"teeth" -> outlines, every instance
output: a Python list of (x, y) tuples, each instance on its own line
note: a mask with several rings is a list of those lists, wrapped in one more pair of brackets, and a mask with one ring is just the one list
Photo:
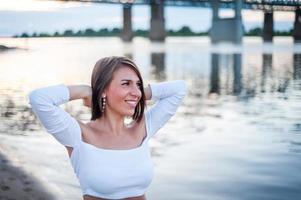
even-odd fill
[(136, 105), (137, 102), (132, 100), (126, 100), (126, 102), (132, 105)]

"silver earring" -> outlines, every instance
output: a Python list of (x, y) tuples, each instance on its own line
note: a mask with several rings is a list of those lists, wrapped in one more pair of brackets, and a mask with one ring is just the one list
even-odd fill
[(106, 111), (105, 110), (106, 104), (106, 96), (105, 96), (103, 97), (102, 98), (102, 112)]

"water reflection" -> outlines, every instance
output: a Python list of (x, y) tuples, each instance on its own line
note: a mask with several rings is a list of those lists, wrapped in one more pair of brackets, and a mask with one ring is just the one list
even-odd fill
[[(242, 84), (242, 55), (237, 53), (231, 54), (220, 54), (215, 53), (211, 54), (211, 63), (210, 84), (210, 88), (209, 93), (215, 93), (220, 94), (221, 90), (220, 92), (221, 87), (220, 85), (222, 80), (226, 78), (226, 80), (223, 87), (227, 89), (227, 91), (230, 91), (230, 94), (237, 95), (241, 93), (243, 87)], [(224, 68), (229, 69), (227, 73), (225, 74), (221, 74), (221, 72)], [(232, 70), (233, 74), (233, 75), (229, 74)], [(228, 79), (233, 79), (233, 81), (232, 81)], [(233, 70), (230, 69), (233, 68)]]
[[(41, 125), (38, 120), (36, 116), (33, 112), (29, 104), (20, 104), (20, 99), (14, 96), (7, 95), (2, 93), (0, 96), (2, 96), (1, 100), (0, 109), (0, 122), (1, 120), (0, 129), (0, 134), (17, 135), (23, 135), (34, 134), (34, 132), (42, 129)], [(62, 107), (65, 110), (73, 116), (80, 120), (85, 121), (89, 120), (90, 116), (90, 112), (88, 108), (84, 108), (83, 106), (79, 106), (82, 102), (70, 102)]]
[(263, 53), (262, 58), (262, 66), (261, 83), (261, 92), (266, 92), (266, 84), (268, 76), (272, 74), (271, 71), (272, 73), (272, 54), (269, 54)]
[(234, 77), (233, 88), (233, 94), (236, 95), (240, 94), (242, 89), (242, 68), (242, 58), (241, 54), (233, 54), (233, 61), (234, 59), (233, 68)]
[(220, 92), (220, 84), (219, 71), (220, 65), (219, 54), (214, 53), (212, 54), (211, 55), (211, 65), (210, 82), (210, 88), (209, 93), (215, 93), (219, 94)]
[(2, 93), (2, 103), (0, 106), (0, 117), (1, 125), (0, 132), (4, 134), (15, 135), (21, 135), (25, 134), (29, 131), (34, 131), (39, 130), (39, 125), (37, 121), (35, 116), (32, 111), (28, 106), (29, 105), (19, 105), (15, 98), (9, 96), (5, 97)]
[(161, 52), (155, 52), (151, 53), (151, 65), (153, 69), (152, 68), (152, 73), (154, 76), (155, 80), (159, 81), (163, 81), (166, 80), (165, 65), (165, 53)]
[(301, 54), (296, 54), (296, 52), (293, 56), (293, 78), (296, 79), (301, 79)]
[(130, 52), (126, 53), (125, 52), (124, 56), (130, 59), (133, 59), (133, 57), (132, 53), (128, 53)]
[[(253, 98), (260, 93), (273, 93), (277, 92), (282, 93), (286, 93), (286, 90), (293, 84), (299, 83), (291, 81), (301, 79), (301, 54), (293, 54), (293, 72), (291, 73), (289, 68), (286, 67), (290, 65), (289, 63), (285, 63), (285, 65), (277, 68), (277, 70), (272, 67), (274, 66), (273, 59), (273, 53), (262, 53), (262, 63), (259, 69), (261, 70), (260, 75), (254, 70), (249, 69), (247, 73), (243, 73), (242, 54), (237, 53), (231, 54), (224, 54), (212, 53), (211, 56), (210, 77), (209, 94), (214, 93), (221, 95), (227, 94), (234, 95), (238, 95), (245, 99), (249, 98)], [(245, 67), (250, 68), (250, 65)]]

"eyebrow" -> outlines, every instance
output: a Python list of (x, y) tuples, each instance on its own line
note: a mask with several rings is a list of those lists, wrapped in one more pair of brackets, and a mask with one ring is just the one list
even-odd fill
[[(134, 80), (128, 79), (123, 79), (120, 81), (130, 81), (130, 82)], [(139, 80), (135, 81), (138, 82), (142, 82)]]

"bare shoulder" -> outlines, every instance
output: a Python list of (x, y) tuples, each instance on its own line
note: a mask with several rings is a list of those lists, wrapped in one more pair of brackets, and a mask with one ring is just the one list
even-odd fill
[(81, 135), (83, 139), (86, 139), (87, 137), (87, 135), (92, 135), (90, 134), (89, 133), (93, 132), (93, 127), (92, 129), (91, 121), (90, 121), (86, 123), (84, 123), (80, 121), (77, 122), (79, 123), (81, 130)]
[[(86, 138), (87, 133), (91, 130), (90, 129), (89, 122), (87, 123), (86, 124), (79, 120), (76, 120), (78, 123), (80, 127), (81, 131), (81, 138)], [(65, 146), (67, 150), (69, 156), (70, 158), (73, 150), (73, 147)]]
[(77, 120), (82, 132), (82, 134), (85, 130), (89, 130), (90, 128), (90, 122), (84, 123), (81, 121)]
[(133, 132), (134, 132), (138, 135), (142, 136), (143, 138), (146, 134), (145, 118), (143, 115), (143, 117), (139, 122), (137, 121), (133, 121), (130, 125), (131, 128)]

